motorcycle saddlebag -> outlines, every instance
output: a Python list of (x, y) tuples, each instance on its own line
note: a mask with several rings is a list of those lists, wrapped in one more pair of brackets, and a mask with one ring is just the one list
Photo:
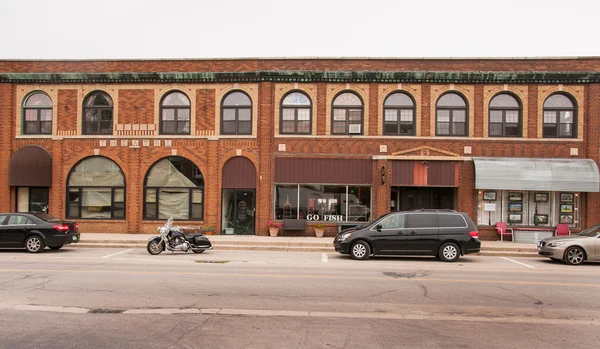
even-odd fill
[(194, 238), (194, 244), (197, 246), (206, 246), (210, 247), (211, 245), (210, 241), (209, 240), (206, 236), (202, 236), (200, 235), (195, 237)]

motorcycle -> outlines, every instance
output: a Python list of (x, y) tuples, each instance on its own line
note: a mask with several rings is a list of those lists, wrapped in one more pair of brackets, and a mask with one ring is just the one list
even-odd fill
[(158, 229), (160, 235), (150, 238), (147, 245), (147, 251), (153, 255), (157, 255), (166, 249), (172, 252), (179, 251), (188, 252), (190, 250), (195, 253), (202, 253), (208, 249), (212, 249), (212, 244), (204, 233), (197, 233), (186, 235), (179, 226), (173, 226), (173, 220), (171, 216), (164, 225)]

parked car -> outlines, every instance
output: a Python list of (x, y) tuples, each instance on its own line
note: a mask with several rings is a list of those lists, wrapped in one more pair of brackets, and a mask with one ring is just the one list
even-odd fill
[(353, 259), (366, 260), (372, 255), (428, 255), (435, 256), (443, 261), (454, 262), (462, 255), (479, 252), (481, 245), (478, 232), (474, 224), (467, 214), (450, 210), (416, 210), (418, 211), (395, 212), (387, 214), (371, 222), (341, 232), (334, 238), (334, 246), (337, 252), (350, 255)]
[(586, 261), (600, 261), (600, 224), (587, 229), (576, 235), (559, 236), (543, 239), (538, 244), (538, 251), (539, 255), (551, 258), (556, 261), (564, 260), (568, 265), (579, 265)]
[(25, 248), (28, 252), (35, 253), (42, 252), (46, 246), (52, 249), (59, 249), (66, 244), (75, 243), (79, 242), (80, 236), (78, 229), (78, 224), (74, 222), (60, 220), (45, 213), (0, 213), (0, 248)]

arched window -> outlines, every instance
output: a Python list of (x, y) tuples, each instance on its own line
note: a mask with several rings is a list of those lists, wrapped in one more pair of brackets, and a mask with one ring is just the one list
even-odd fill
[(507, 93), (502, 93), (493, 97), (489, 106), (489, 137), (519, 137), (522, 135), (521, 131), (522, 127), (521, 116), (521, 106), (519, 101), (511, 95)]
[(361, 99), (355, 94), (351, 92), (343, 92), (336, 97), (333, 101), (332, 108), (332, 119), (331, 134), (363, 134), (363, 104)]
[(125, 179), (123, 173), (118, 165), (113, 161), (107, 158), (99, 156), (92, 156), (81, 161), (73, 167), (69, 175), (67, 186), (67, 217), (81, 219), (125, 219)]
[(284, 97), (281, 104), (280, 134), (311, 134), (311, 101), (306, 94), (299, 92), (293, 92)]
[(97, 91), (88, 95), (84, 102), (83, 115), (84, 113), (83, 134), (90, 135), (109, 135), (113, 133), (112, 129), (113, 115), (113, 102), (109, 95), (105, 92)]
[(203, 204), (204, 182), (202, 174), (197, 166), (191, 161), (182, 157), (168, 157), (160, 160), (153, 165), (149, 170), (146, 175), (144, 187), (144, 219), (167, 219), (172, 216), (175, 220), (203, 220)]
[(456, 93), (451, 92), (445, 94), (438, 99), (436, 106), (436, 135), (441, 136), (467, 136), (467, 105), (463, 97)]
[(32, 135), (35, 134), (52, 134), (52, 101), (44, 92), (36, 92), (31, 94), (24, 100), (23, 107), (24, 122), (23, 129), (23, 133)]
[(415, 135), (415, 104), (412, 98), (408, 94), (400, 92), (391, 94), (387, 97), (384, 103), (384, 116), (383, 135), (399, 135), (404, 136)]
[(177, 91), (166, 94), (161, 102), (160, 109), (161, 120), (160, 129), (160, 134), (167, 134), (190, 135), (190, 101), (186, 95)]
[(543, 138), (572, 138), (577, 137), (577, 132), (576, 105), (574, 101), (571, 97), (561, 93), (557, 93), (548, 97), (544, 103), (543, 108)]
[(244, 93), (239, 91), (229, 93), (223, 100), (221, 107), (221, 134), (226, 135), (248, 135), (252, 134), (252, 102), (249, 96)]

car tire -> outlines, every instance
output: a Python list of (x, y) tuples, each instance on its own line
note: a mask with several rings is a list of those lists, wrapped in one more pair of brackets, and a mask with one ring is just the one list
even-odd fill
[(371, 251), (369, 244), (364, 241), (360, 240), (353, 244), (350, 250), (350, 254), (353, 259), (360, 260), (366, 260), (370, 257)]
[(192, 249), (193, 252), (199, 254), (204, 252), (206, 250), (204, 249)]
[(585, 259), (585, 252), (582, 248), (577, 246), (575, 246), (568, 248), (565, 252), (564, 257), (564, 261), (569, 265), (578, 265), (582, 264)]
[(36, 235), (32, 235), (27, 238), (25, 242), (25, 248), (28, 252), (33, 253), (39, 253), (43, 251), (45, 246), (43, 240), (40, 236)]
[(57, 250), (61, 249), (64, 245), (59, 245), (57, 246), (49, 246), (49, 248), (53, 250)]
[(438, 252), (438, 255), (441, 261), (448, 262), (455, 262), (460, 256), (460, 250), (457, 244), (450, 242), (448, 242), (441, 245)]

